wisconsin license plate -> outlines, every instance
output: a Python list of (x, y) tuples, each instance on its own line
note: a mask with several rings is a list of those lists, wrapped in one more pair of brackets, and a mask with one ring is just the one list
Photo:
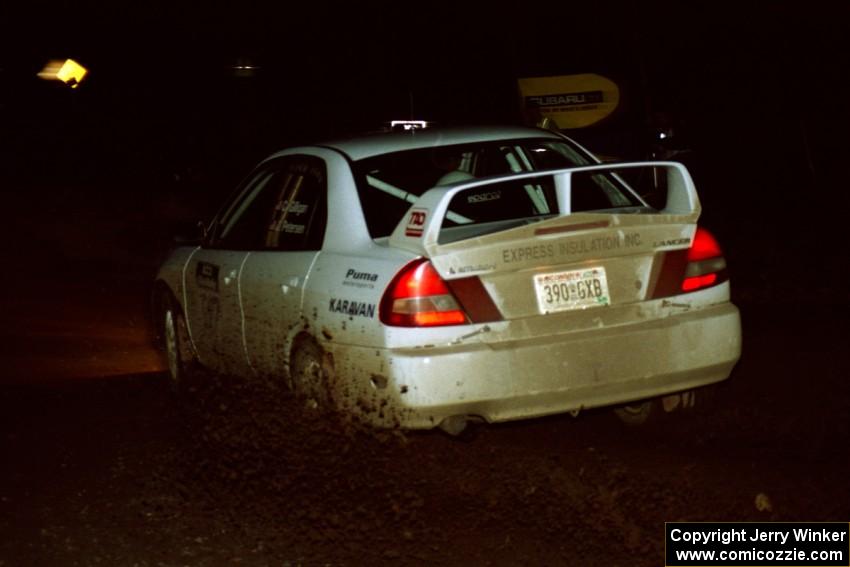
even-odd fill
[(548, 313), (569, 310), (582, 309), (610, 304), (610, 299), (605, 270), (602, 266), (584, 269), (534, 275), (534, 281), (540, 313)]

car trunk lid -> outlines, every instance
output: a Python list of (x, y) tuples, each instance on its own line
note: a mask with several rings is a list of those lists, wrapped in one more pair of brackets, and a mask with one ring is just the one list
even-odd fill
[[(418, 198), (390, 238), (389, 244), (428, 257), (439, 274), (448, 283), (465, 307), (476, 298), (463, 298), (464, 283), (478, 278), (502, 319), (511, 320), (564, 312), (580, 312), (600, 308), (615, 308), (657, 297), (659, 288), (667, 285), (664, 267), (693, 241), (700, 204), (692, 181), (685, 167), (672, 161), (591, 166), (554, 171), (517, 174), (432, 189)], [(602, 192), (616, 190), (631, 192), (632, 202), (643, 203), (617, 172), (647, 167), (655, 175), (662, 171), (667, 188), (666, 206), (658, 212), (642, 206), (613, 207), (605, 210), (575, 212), (579, 194), (596, 183)], [(510, 200), (519, 192), (520, 198), (531, 201), (538, 214), (532, 217), (517, 217), (511, 212), (521, 204)], [(495, 214), (475, 216), (487, 200), (504, 202)]]

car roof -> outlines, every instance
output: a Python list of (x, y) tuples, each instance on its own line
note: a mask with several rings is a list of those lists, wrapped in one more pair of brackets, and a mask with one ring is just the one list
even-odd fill
[[(344, 153), (352, 160), (356, 160), (399, 151), (459, 144), (494, 141), (507, 139), (540, 138), (561, 139), (558, 135), (550, 131), (536, 128), (509, 126), (495, 126), (477, 127), (428, 128), (421, 130), (376, 133), (335, 140), (312, 145), (332, 148)], [(291, 148), (273, 156), (283, 155), (293, 152)]]

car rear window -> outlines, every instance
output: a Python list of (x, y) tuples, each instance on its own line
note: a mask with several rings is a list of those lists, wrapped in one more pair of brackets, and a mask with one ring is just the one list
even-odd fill
[[(390, 235), (412, 204), (425, 192), (433, 187), (506, 174), (566, 168), (592, 164), (591, 158), (565, 141), (548, 139), (522, 139), (436, 147), (389, 153), (357, 161), (354, 165), (360, 200), (370, 234), (374, 239)], [(531, 183), (511, 181), (461, 193), (451, 202), (444, 226), (476, 225), (547, 217), (558, 213), (552, 179), (544, 177)], [(631, 204), (630, 197), (621, 195), (615, 183), (598, 181), (581, 188), (582, 203), (573, 202), (573, 211), (616, 207)]]

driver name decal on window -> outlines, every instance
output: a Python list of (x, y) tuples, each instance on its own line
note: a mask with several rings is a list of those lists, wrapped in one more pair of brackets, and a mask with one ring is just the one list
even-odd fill
[(271, 224), (269, 228), (269, 232), (278, 233), (303, 234), (305, 230), (305, 224), (302, 222), (297, 222), (301, 216), (305, 214), (309, 209), (309, 205), (296, 201), (289, 200), (279, 204), (275, 210)]
[(267, 230), (265, 246), (275, 248), (280, 245), (281, 234), (303, 234), (306, 230), (306, 223), (309, 216), (310, 204), (298, 200), (304, 180), (304, 175), (287, 174), (285, 178)]

